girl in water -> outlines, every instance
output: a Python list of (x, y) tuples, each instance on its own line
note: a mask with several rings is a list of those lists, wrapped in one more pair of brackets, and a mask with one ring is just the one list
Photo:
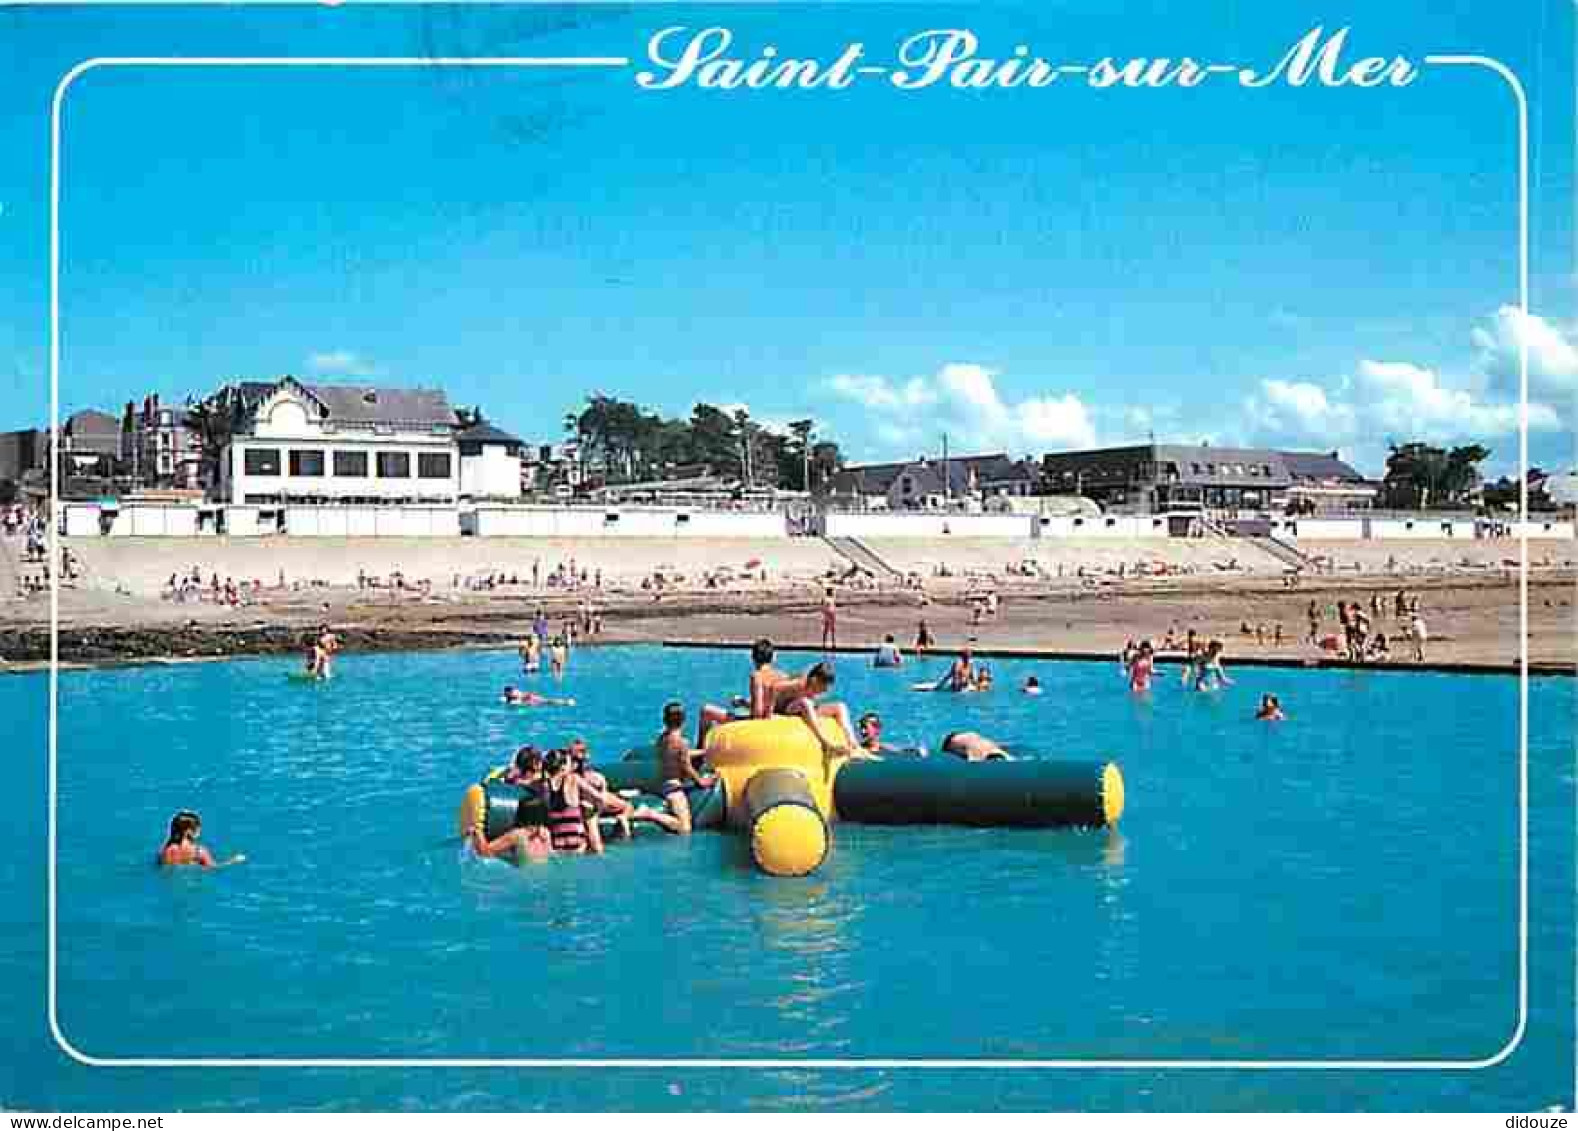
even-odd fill
[(193, 811), (183, 810), (172, 816), (167, 840), (159, 853), (159, 864), (166, 866), (178, 866), (193, 865), (209, 869), (226, 867), (244, 862), (246, 857), (239, 853), (222, 862), (216, 862), (209, 850), (197, 843), (201, 830), (201, 817)]
[(1142, 641), (1131, 661), (1128, 669), (1131, 691), (1135, 693), (1149, 693), (1154, 672), (1154, 653), (1150, 641)]
[(1255, 717), (1257, 721), (1285, 721), (1286, 717), (1281, 708), (1278, 696), (1271, 694), (1264, 694), (1261, 703)]

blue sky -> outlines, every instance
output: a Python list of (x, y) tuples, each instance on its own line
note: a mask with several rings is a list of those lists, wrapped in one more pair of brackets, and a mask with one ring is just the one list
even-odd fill
[[(1500, 470), (1516, 457), (1516, 347), (1531, 344), (1533, 461), (1570, 467), (1578, 355), (1574, 348), (1572, 4), (1115, 4), (1043, 3), (537, 7), (0, 8), (0, 154), (0, 369), (11, 385), (0, 427), (31, 426), (47, 414), (48, 112), (55, 81), (76, 61), (93, 55), (557, 54), (630, 56), (631, 68), (537, 71), (112, 69), (86, 74), (66, 100), (62, 221), (62, 407), (110, 407), (152, 391), (174, 401), (240, 375), (437, 385), (526, 438), (557, 439), (564, 413), (594, 389), (681, 414), (696, 400), (743, 404), (767, 422), (813, 416), (857, 458), (907, 457), (939, 445), (1025, 453), (1146, 438), (1334, 447), (1376, 473), (1389, 439), (1484, 440)], [(886, 62), (906, 36), (931, 27), (969, 27), (990, 55), (1022, 45), (1059, 63), (1158, 55), (1267, 66), (1314, 25), (1351, 26), (1348, 55), (1493, 54), (1518, 71), (1532, 101), (1531, 319), (1517, 313), (1516, 125), (1508, 91), (1487, 71), (1429, 68), (1403, 89), (1242, 89), (1230, 82), (1187, 90), (895, 90), (877, 81), (842, 91), (638, 91), (650, 35), (670, 25), (730, 27), (738, 50), (831, 58), (851, 40)]]

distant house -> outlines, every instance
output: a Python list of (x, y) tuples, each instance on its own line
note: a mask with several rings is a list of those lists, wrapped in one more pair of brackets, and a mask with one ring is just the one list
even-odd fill
[(352, 385), (307, 384), (288, 376), (269, 382), (248, 381), (232, 386), (234, 418), (229, 441), (220, 458), (220, 491), (231, 503), (452, 503), (460, 494), (456, 416), (443, 391)]
[(460, 495), (471, 498), (517, 499), (522, 494), (522, 461), (523, 441), (486, 422), (480, 422), (458, 432), (456, 438), (460, 461)]
[(1037, 476), (1032, 461), (1015, 461), (1002, 452), (983, 455), (951, 457), (945, 462), (924, 458), (911, 462), (845, 466), (832, 477), (828, 490), (835, 503), (867, 509), (914, 510), (981, 503), (994, 496), (1026, 496), (1033, 493)]
[(64, 459), (63, 470), (67, 475), (96, 476), (109, 477), (115, 473), (115, 465), (121, 449), (121, 427), (115, 417), (107, 413), (89, 409), (72, 414), (61, 427), (61, 452)]
[(185, 407), (162, 405), (158, 394), (149, 394), (139, 407), (128, 401), (121, 424), (121, 467), (136, 487), (167, 487), (190, 489), (202, 488), (203, 442)]

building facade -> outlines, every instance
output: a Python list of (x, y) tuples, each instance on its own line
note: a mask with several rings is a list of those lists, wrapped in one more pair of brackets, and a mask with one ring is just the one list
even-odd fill
[(201, 435), (193, 425), (187, 408), (162, 405), (157, 393), (144, 398), (140, 407), (131, 402), (127, 404), (122, 423), (120, 460), (123, 471), (137, 487), (197, 489), (202, 487), (203, 447)]
[(1042, 460), (1042, 485), (1047, 494), (1070, 494), (1088, 497), (1108, 509), (1147, 513), (1217, 509), (1279, 512), (1293, 506), (1323, 510), (1369, 506), (1376, 487), (1334, 453), (1295, 453), (1268, 449), (1220, 448), (1208, 445), (1142, 445), (1047, 454)]
[(518, 499), (522, 493), (522, 442), (517, 438), (483, 421), (459, 432), (456, 437), (460, 463), (459, 491), (461, 496), (473, 499)]
[(922, 510), (966, 508), (1000, 496), (1019, 497), (1032, 495), (1036, 481), (1034, 465), (1029, 461), (1015, 461), (1002, 452), (993, 454), (952, 457), (945, 461), (926, 458), (908, 462), (848, 466), (836, 472), (829, 483), (829, 494), (834, 504), (855, 509)]
[(460, 495), (460, 463), (455, 415), (443, 391), (318, 384), (308, 385), (288, 376), (274, 382), (244, 382), (234, 388), (234, 413), (230, 441), (220, 458), (220, 493), (228, 502), (256, 504), (415, 504), (453, 503)]

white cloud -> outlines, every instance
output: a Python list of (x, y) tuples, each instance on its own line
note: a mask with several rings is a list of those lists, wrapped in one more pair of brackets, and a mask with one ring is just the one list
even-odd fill
[(340, 349), (310, 354), (307, 359), (307, 366), (312, 372), (320, 374), (359, 377), (369, 377), (382, 375), (383, 369), (354, 351)]
[[(1400, 435), (1408, 434), (1430, 439), (1486, 438), (1517, 431), (1520, 423), (1519, 405), (1478, 401), (1468, 390), (1446, 386), (1434, 371), (1411, 363), (1364, 360), (1359, 363), (1356, 387), (1360, 403), (1359, 412), (1367, 432), (1377, 427)], [(1561, 426), (1557, 415), (1549, 406), (1532, 402), (1527, 409), (1530, 429), (1553, 429)]]
[(1094, 446), (1096, 433), (1087, 406), (1073, 393), (1005, 401), (996, 386), (997, 372), (973, 363), (948, 363), (930, 377), (914, 377), (901, 382), (883, 376), (842, 374), (827, 381), (829, 391), (872, 412), (872, 432), (890, 450), (946, 432), (955, 451), (1001, 449), (1013, 454), (1038, 453), (1048, 448)]
[(1526, 343), (1531, 398), (1540, 396), (1571, 397), (1578, 389), (1578, 351), (1570, 339), (1571, 327), (1567, 331), (1535, 314), (1525, 315), (1519, 307), (1504, 304), (1496, 313), (1489, 327), (1476, 327), (1472, 332), (1472, 340), (1476, 350), (1475, 367), (1488, 376), (1495, 387), (1516, 397), (1519, 388), (1520, 348)]
[(827, 384), (834, 393), (874, 410), (909, 410), (934, 403), (938, 396), (922, 378), (914, 378), (900, 386), (881, 376), (841, 374), (832, 378)]
[(1258, 393), (1247, 398), (1243, 407), (1249, 430), (1256, 435), (1274, 437), (1286, 442), (1313, 443), (1323, 446), (1346, 441), (1355, 436), (1356, 414), (1353, 406), (1338, 399), (1321, 386), (1309, 381), (1261, 380)]

